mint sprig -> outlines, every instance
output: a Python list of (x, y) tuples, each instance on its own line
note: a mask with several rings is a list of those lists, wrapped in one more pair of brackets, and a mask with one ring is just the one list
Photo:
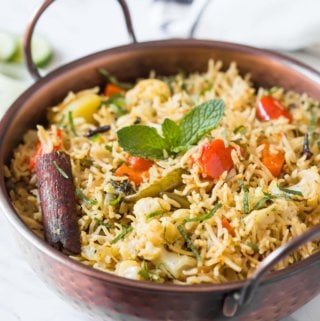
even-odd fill
[(157, 159), (163, 159), (165, 155), (172, 155), (182, 151), (186, 151), (192, 145), (196, 143), (206, 134), (210, 131), (216, 128), (223, 116), (225, 106), (223, 101), (219, 99), (213, 99), (195, 107), (181, 119), (179, 124), (169, 119), (165, 119), (162, 125), (162, 131), (163, 137), (161, 137), (155, 128), (143, 125), (134, 125), (122, 128), (117, 133), (120, 146), (132, 155), (146, 158)]
[(224, 102), (221, 100), (210, 100), (194, 108), (182, 118), (179, 125), (181, 134), (180, 145), (175, 148), (179, 151), (184, 151), (188, 149), (191, 145), (196, 143), (207, 133), (213, 129), (216, 128), (220, 120), (222, 119), (224, 111)]
[(164, 158), (164, 150), (168, 150), (168, 145), (165, 139), (160, 136), (155, 128), (143, 125), (132, 125), (121, 129), (117, 132), (119, 144), (124, 150), (128, 152), (132, 155), (147, 158), (153, 158), (160, 159)]

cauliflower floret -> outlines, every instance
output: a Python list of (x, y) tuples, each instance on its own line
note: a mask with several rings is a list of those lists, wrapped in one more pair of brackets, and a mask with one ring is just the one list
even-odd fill
[(172, 243), (176, 241), (177, 239), (181, 237), (180, 233), (179, 233), (177, 228), (176, 225), (173, 224), (168, 217), (163, 217), (165, 218), (161, 218), (161, 223), (163, 227), (164, 232), (164, 236), (163, 236), (166, 242)]
[(141, 278), (139, 274), (139, 272), (141, 269), (140, 265), (136, 261), (130, 260), (126, 260), (117, 264), (116, 269), (116, 273), (117, 275), (131, 279), (140, 280)]
[(156, 198), (149, 197), (138, 200), (134, 206), (133, 212), (137, 219), (137, 220), (145, 222), (146, 221), (146, 217), (148, 214), (160, 211), (163, 211), (164, 206), (162, 206), (162, 202), (165, 202), (160, 198)]
[(262, 209), (258, 210), (254, 210), (244, 218), (245, 227), (247, 234), (251, 231), (253, 227), (264, 229), (269, 225), (273, 224), (275, 220), (276, 204), (272, 204), (272, 205)]
[(134, 238), (127, 238), (126, 240), (118, 243), (119, 248), (119, 252), (122, 258), (125, 259), (129, 260), (127, 259), (133, 260), (137, 258), (137, 254), (136, 250), (138, 241)]
[(277, 216), (281, 216), (281, 217), (289, 220), (297, 215), (298, 209), (296, 205), (292, 202), (282, 198), (278, 198), (280, 199), (275, 199), (273, 204), (265, 208), (258, 210), (254, 210), (248, 215), (244, 219), (246, 226), (246, 232), (249, 233), (253, 227), (262, 229), (264, 230), (269, 226), (275, 223)]
[[(249, 208), (254, 208), (259, 201), (264, 197), (263, 188), (261, 187), (250, 187), (249, 190), (248, 198)], [(236, 193), (234, 197), (236, 202), (236, 209), (242, 212), (243, 208), (244, 192), (242, 191), (241, 193), (237, 194)]]
[(160, 213), (163, 212), (163, 206), (160, 204), (164, 201), (159, 198), (153, 198), (149, 197), (140, 200), (135, 204), (133, 212), (135, 214), (136, 218), (132, 225), (136, 233), (135, 240), (136, 238), (136, 250), (137, 254), (147, 260), (153, 260), (160, 256), (162, 246), (164, 242), (163, 235), (164, 237), (164, 231), (163, 227), (158, 218), (148, 219), (146, 218), (148, 214), (158, 212)]
[(143, 246), (139, 252), (139, 256), (144, 258), (145, 260), (149, 260), (151, 261), (157, 259), (161, 254), (161, 247), (158, 247), (156, 246), (151, 242), (147, 240), (143, 240), (143, 243), (142, 241)]
[(155, 260), (152, 262), (156, 265), (159, 265), (164, 264), (165, 268), (176, 278), (180, 278), (182, 276), (182, 272), (187, 269), (194, 268), (197, 264), (197, 260), (194, 258), (190, 257), (186, 255), (180, 255), (176, 253), (170, 252), (162, 248), (160, 256)]
[(319, 174), (316, 166), (311, 167), (311, 168), (299, 171), (297, 175), (297, 177), (301, 180), (296, 184), (289, 187), (288, 188), (288, 189), (301, 192), (303, 196), (303, 197), (307, 202), (308, 206), (315, 207), (319, 203), (320, 193), (320, 176)]
[(171, 96), (170, 89), (166, 83), (160, 80), (156, 79), (147, 79), (145, 80), (141, 80), (133, 89), (129, 90), (126, 94), (126, 100), (128, 104), (136, 106), (141, 101), (153, 101), (157, 96), (161, 102), (165, 101)]

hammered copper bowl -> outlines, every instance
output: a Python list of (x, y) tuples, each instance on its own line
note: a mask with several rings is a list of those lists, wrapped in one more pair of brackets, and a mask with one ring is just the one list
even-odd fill
[[(151, 69), (162, 75), (174, 74), (181, 70), (189, 72), (206, 70), (209, 59), (220, 60), (227, 66), (233, 61), (237, 63), (242, 74), (250, 73), (255, 86), (279, 86), (301, 93), (305, 92), (320, 101), (320, 74), (306, 66), (289, 58), (270, 52), (239, 45), (221, 42), (194, 40), (169, 40), (134, 44), (99, 52), (76, 61), (56, 70), (37, 82), (19, 97), (6, 114), (0, 125), (0, 165), (2, 170), (0, 178), (0, 206), (11, 224), (13, 233), (29, 263), (42, 280), (63, 298), (95, 320), (187, 320), (203, 321), (207, 320), (270, 321), (277, 320), (291, 313), (320, 293), (320, 252), (283, 270), (264, 276), (272, 266), (291, 251), (306, 241), (320, 237), (320, 227), (316, 226), (297, 239), (272, 253), (262, 264), (253, 278), (247, 281), (213, 285), (182, 286), (170, 284), (156, 284), (148, 282), (130, 280), (96, 270), (76, 262), (49, 246), (30, 231), (20, 219), (12, 206), (5, 186), (3, 166), (9, 162), (14, 149), (27, 129), (34, 128), (36, 124), (44, 122), (47, 107), (55, 104), (62, 100), (70, 90), (75, 91), (101, 85), (103, 80), (97, 71), (100, 68), (106, 68), (120, 79), (129, 81), (148, 76)], [(34, 68), (29, 61), (30, 69)]]

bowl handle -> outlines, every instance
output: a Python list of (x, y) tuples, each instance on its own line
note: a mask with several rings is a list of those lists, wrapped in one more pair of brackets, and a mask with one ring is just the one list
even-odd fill
[(278, 248), (269, 255), (261, 262), (256, 270), (251, 277), (246, 283), (243, 288), (238, 291), (232, 293), (227, 295), (224, 299), (223, 308), (223, 312), (224, 316), (229, 317), (233, 317), (237, 312), (239, 307), (247, 304), (251, 302), (255, 294), (258, 287), (262, 281), (263, 277), (279, 262), (283, 259), (293, 251), (297, 249), (306, 243), (320, 238), (320, 224), (318, 224), (294, 239), (283, 245)]
[[(36, 12), (28, 24), (24, 35), (23, 44), (24, 52), (27, 68), (32, 77), (36, 80), (38, 80), (42, 78), (36, 66), (33, 61), (32, 57), (31, 46), (31, 40), (33, 35), (34, 29), (38, 21), (41, 16), (45, 11), (55, 0), (45, 0), (41, 6)], [(137, 42), (135, 34), (132, 23), (131, 15), (130, 14), (129, 9), (125, 0), (117, 0), (121, 7), (124, 16), (127, 29), (129, 35), (133, 43)]]

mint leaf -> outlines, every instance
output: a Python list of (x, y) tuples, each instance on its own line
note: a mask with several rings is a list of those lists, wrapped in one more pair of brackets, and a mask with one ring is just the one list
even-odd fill
[(164, 158), (163, 152), (165, 149), (168, 154), (176, 153), (187, 150), (193, 144), (197, 143), (203, 136), (216, 127), (223, 116), (225, 106), (223, 100), (210, 100), (194, 108), (187, 114), (183, 117), (179, 125), (169, 119), (165, 119), (162, 125), (162, 132), (164, 137), (160, 136), (155, 128), (141, 125), (134, 125), (122, 128), (118, 132), (119, 145), (126, 151), (135, 156), (154, 159), (159, 159)]
[(166, 118), (163, 123), (162, 126), (162, 132), (166, 141), (168, 144), (170, 149), (172, 149), (180, 144), (181, 137), (180, 132), (180, 127), (175, 122), (171, 120)]
[(120, 146), (126, 151), (130, 153), (131, 155), (146, 158), (152, 158), (160, 159), (164, 158), (163, 151), (167, 149), (168, 145), (164, 139), (160, 136), (155, 128), (143, 125), (133, 125), (120, 129), (117, 133), (118, 137)]
[(223, 100), (218, 99), (214, 100), (210, 100), (192, 109), (181, 121), (179, 126), (180, 126), (181, 135), (180, 146), (176, 146), (178, 150), (185, 150), (191, 145), (197, 142), (207, 133), (213, 129), (216, 128), (220, 120), (222, 119), (225, 107)]

